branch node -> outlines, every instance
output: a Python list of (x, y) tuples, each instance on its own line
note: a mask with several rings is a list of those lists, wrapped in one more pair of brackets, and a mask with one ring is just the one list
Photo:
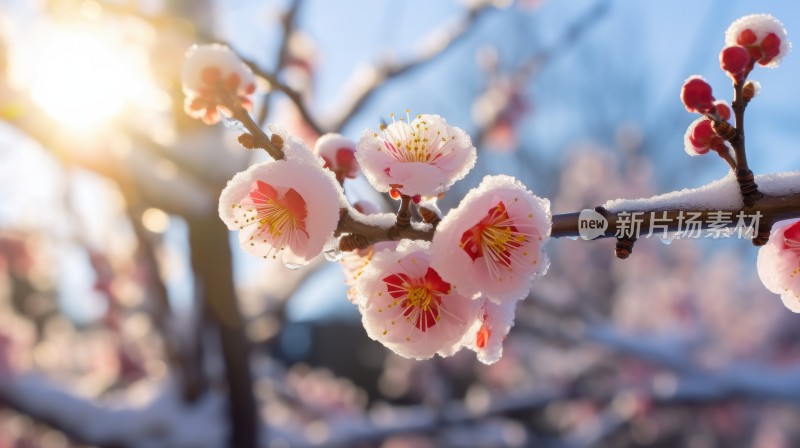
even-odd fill
[(411, 212), (410, 207), (412, 200), (411, 196), (405, 195), (401, 195), (401, 202), (396, 218), (396, 227), (405, 228), (409, 227), (411, 220), (412, 216)]
[(247, 133), (241, 133), (238, 138), (238, 143), (246, 149), (252, 150), (255, 149), (259, 149), (255, 138), (251, 134)]
[(740, 188), (744, 203), (746, 207), (753, 207), (757, 201), (763, 198), (763, 194), (758, 190), (758, 187), (754, 180), (754, 176), (751, 170), (747, 168), (741, 168), (736, 171), (736, 178)]
[(738, 131), (731, 124), (721, 119), (712, 121), (712, 126), (716, 134), (728, 141), (731, 142), (735, 141), (738, 137)]
[(356, 250), (365, 249), (371, 245), (369, 240), (363, 235), (359, 234), (348, 234), (341, 237), (339, 241), (339, 249), (342, 251), (351, 251)]
[(758, 224), (756, 236), (752, 240), (753, 245), (757, 247), (764, 246), (768, 242), (773, 222), (768, 219), (761, 219)]
[(626, 237), (618, 237), (615, 248), (615, 254), (618, 259), (627, 259), (631, 254), (633, 250), (636, 238)]
[(439, 216), (435, 211), (424, 206), (418, 206), (419, 213), (422, 218), (423, 222), (430, 224), (435, 228), (441, 220)]

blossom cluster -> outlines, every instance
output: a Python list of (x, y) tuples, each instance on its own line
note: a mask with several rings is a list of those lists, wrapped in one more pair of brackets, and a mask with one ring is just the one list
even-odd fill
[[(479, 361), (492, 364), (502, 356), (502, 343), (513, 324), (517, 304), (529, 295), (533, 280), (545, 272), (549, 263), (542, 249), (551, 234), (550, 201), (535, 196), (522, 183), (509, 176), (488, 176), (462, 199), (459, 205), (443, 215), (435, 203), (454, 183), (464, 178), (475, 164), (476, 150), (467, 134), (438, 115), (419, 115), (412, 119), (407, 110), (405, 117), (364, 132), (357, 143), (339, 134), (321, 135), (312, 150), (277, 126), (268, 129), (280, 146), (280, 159), (255, 165), (233, 177), (220, 195), (219, 215), (230, 230), (239, 231), (239, 243), (246, 252), (267, 259), (281, 259), (287, 267), (296, 268), (308, 263), (322, 253), (342, 264), (349, 300), (358, 306), (367, 334), (401, 356), (417, 359), (451, 355), (465, 347), (477, 353)], [(251, 71), (229, 48), (215, 45), (190, 49), (183, 74), (187, 113), (212, 124), (233, 106), (247, 107), (256, 85)], [(726, 47), (720, 55), (720, 65), (733, 80), (738, 93), (755, 93), (756, 85), (745, 79), (756, 64), (774, 68), (790, 48), (783, 26), (771, 16), (755, 15), (736, 20), (726, 33)], [(686, 130), (686, 151), (693, 156), (715, 151), (730, 161), (731, 137), (723, 132), (732, 112), (730, 104), (716, 99), (709, 84), (700, 76), (691, 76), (684, 84), (680, 96), (687, 110), (702, 115)], [(758, 258), (765, 284), (782, 295), (793, 310), (800, 311), (799, 288), (794, 280), (800, 270), (800, 249), (792, 228), (776, 235)], [(351, 205), (344, 193), (345, 183), (362, 175), (378, 191), (402, 201), (397, 215), (378, 212), (378, 208), (364, 201)], [(382, 236), (370, 241), (359, 229), (376, 229)], [(361, 238), (355, 246), (343, 243), (349, 237)], [(417, 232), (415, 237), (402, 237), (403, 230)], [(355, 249), (339, 257), (339, 249)], [(356, 221), (355, 228), (342, 223)], [(424, 222), (413, 221), (418, 214)]]
[[(725, 46), (719, 55), (720, 67), (742, 91), (742, 101), (749, 101), (761, 88), (756, 81), (745, 81), (756, 65), (773, 68), (778, 66), (791, 47), (786, 31), (778, 20), (768, 14), (756, 14), (743, 17), (732, 23), (725, 34)], [(681, 91), (681, 100), (688, 111), (703, 115), (688, 126), (684, 140), (686, 152), (692, 156), (702, 155), (714, 151), (723, 157), (729, 157), (731, 146), (720, 130), (726, 128), (718, 124), (715, 130), (714, 123), (727, 123), (731, 117), (731, 110), (729, 105), (723, 101), (718, 101), (714, 98), (711, 86), (701, 76), (693, 75), (684, 82)]]
[[(388, 194), (406, 207), (424, 207), (428, 213), (440, 213), (435, 201), (457, 181), (463, 178), (476, 163), (476, 150), (467, 134), (438, 115), (418, 115), (413, 119), (407, 116), (364, 133), (358, 143), (338, 134), (321, 135), (311, 150), (276, 125), (266, 130), (279, 138), (283, 158), (254, 165), (235, 175), (221, 193), (218, 214), (230, 230), (238, 232), (242, 250), (265, 259), (280, 259), (287, 267), (296, 268), (310, 262), (321, 253), (337, 253), (341, 217), (347, 215), (371, 228), (386, 229), (401, 227), (432, 231), (432, 241), (387, 239), (331, 259), (339, 259), (350, 287), (349, 299), (358, 306), (367, 335), (404, 357), (420, 359), (451, 355), (464, 347), (475, 351), (482, 362), (493, 363), (502, 355), (502, 342), (512, 326), (517, 302), (529, 294), (532, 279), (546, 271), (547, 261), (541, 250), (551, 232), (549, 202), (532, 194), (524, 185), (509, 176), (488, 176), (444, 217), (438, 216), (435, 231), (432, 223), (402, 222), (399, 215), (377, 213), (377, 207), (363, 201), (351, 206), (343, 193), (345, 182), (362, 174), (375, 189)], [(254, 85), (251, 71), (225, 46), (193, 47), (188, 53), (183, 75), (188, 113), (212, 124), (233, 100), (247, 106)]]

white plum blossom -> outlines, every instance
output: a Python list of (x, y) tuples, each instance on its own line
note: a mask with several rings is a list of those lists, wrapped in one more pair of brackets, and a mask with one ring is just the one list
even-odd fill
[(542, 252), (542, 247), (548, 240), (551, 228), (551, 218), (549, 201), (535, 196), (522, 184), (511, 176), (486, 176), (481, 184), (466, 195), (459, 206), (448, 213), (438, 226), (431, 245), (432, 263), (446, 281), (451, 282), (462, 295), (474, 298), (482, 295), (499, 304), (522, 299), (528, 295), (532, 278), (544, 272), (548, 264), (546, 256)]
[(416, 241), (402, 241), (395, 250), (377, 251), (357, 281), (358, 296), (361, 301), (362, 322), (369, 336), (401, 356), (416, 359), (428, 359), (435, 355), (450, 356), (460, 349), (465, 334), (475, 321), (480, 303), (459, 294), (448, 282), (444, 281), (430, 263), (429, 243)]
[(255, 90), (255, 78), (250, 68), (232, 51), (226, 45), (216, 44), (193, 45), (186, 54), (181, 77), (183, 89), (186, 96), (184, 106), (186, 113), (195, 118), (199, 118), (208, 124), (214, 124), (220, 120), (219, 110), (222, 106), (220, 102), (220, 94), (225, 94), (237, 99), (246, 107), (250, 108), (251, 102), (250, 97)]
[(356, 156), (362, 170), (369, 181), (376, 189), (382, 192), (394, 191), (410, 196), (434, 196), (445, 191), (456, 181), (464, 177), (474, 165), (476, 157), (476, 151), (468, 135), (461, 129), (448, 125), (444, 118), (437, 115), (419, 115), (413, 121), (395, 120), (387, 126), (381, 126), (379, 133), (367, 129), (357, 145)]
[(739, 18), (730, 25), (725, 34), (725, 40), (726, 46), (739, 45), (748, 50), (753, 61), (770, 68), (778, 67), (782, 59), (791, 50), (791, 44), (788, 38), (786, 30), (781, 22), (769, 14), (754, 14)]
[(287, 266), (299, 266), (307, 263), (321, 252), (324, 246), (332, 237), (338, 222), (341, 188), (330, 173), (323, 170), (321, 166), (294, 159), (265, 162), (252, 166), (248, 170), (239, 173), (230, 180), (220, 196), (219, 211), (220, 216), (230, 230), (238, 230), (240, 244), (246, 252), (265, 258), (277, 258), (278, 252), (283, 252), (282, 259)]
[(359, 166), (355, 156), (356, 143), (351, 140), (339, 134), (333, 133), (328, 133), (318, 138), (314, 146), (314, 153), (320, 156), (325, 162), (325, 168), (329, 169), (335, 173), (338, 181), (343, 182), (345, 178), (354, 178), (358, 175)]
[(503, 343), (514, 323), (516, 307), (518, 302), (508, 302), (501, 304), (497, 304), (485, 298), (479, 298), (480, 306), (477, 318), (465, 335), (461, 343), (464, 347), (476, 352), (478, 360), (485, 364), (493, 364), (501, 358), (503, 353)]
[(793, 312), (800, 313), (800, 220), (794, 220), (778, 224), (774, 227), (768, 243), (759, 249), (757, 261), (757, 268), (759, 276), (766, 288), (772, 292), (780, 295), (785, 306)]

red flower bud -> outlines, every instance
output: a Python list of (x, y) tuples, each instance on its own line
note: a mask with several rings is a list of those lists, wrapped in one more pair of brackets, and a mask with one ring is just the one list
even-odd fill
[(702, 77), (694, 76), (686, 80), (682, 88), (681, 95), (682, 101), (689, 112), (707, 113), (714, 110), (714, 100), (711, 87)]
[(726, 101), (722, 100), (718, 100), (714, 102), (718, 114), (722, 119), (726, 121), (730, 120), (731, 115), (731, 111), (730, 107)]
[(761, 65), (766, 65), (770, 63), (774, 58), (780, 54), (781, 40), (775, 33), (770, 33), (761, 41), (761, 48), (763, 55), (757, 62)]
[(740, 81), (746, 77), (746, 75), (750, 68), (751, 58), (746, 48), (739, 46), (731, 46), (723, 49), (719, 56), (721, 68), (735, 81)]
[[(690, 136), (690, 142), (698, 150), (697, 152), (701, 154), (707, 152), (712, 140), (716, 137), (716, 135), (712, 127), (710, 120), (706, 119), (699, 122), (694, 128)], [(705, 149), (705, 152), (700, 150)]]

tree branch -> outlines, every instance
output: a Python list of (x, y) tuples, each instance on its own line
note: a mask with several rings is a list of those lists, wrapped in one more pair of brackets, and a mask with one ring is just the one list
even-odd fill
[(403, 63), (397, 63), (387, 62), (375, 67), (376, 74), (375, 79), (372, 83), (361, 86), (351, 82), (360, 88), (352, 97), (344, 101), (344, 105), (338, 108), (341, 112), (338, 117), (334, 118), (329, 128), (334, 132), (340, 132), (377, 92), (387, 82), (404, 74), (420, 68), (433, 61), (453, 48), (459, 42), (468, 35), (480, 18), (492, 9), (491, 2), (483, 2), (468, 9), (466, 15), (441, 38), (444, 44), (437, 46), (435, 50), (421, 53), (415, 58)]

